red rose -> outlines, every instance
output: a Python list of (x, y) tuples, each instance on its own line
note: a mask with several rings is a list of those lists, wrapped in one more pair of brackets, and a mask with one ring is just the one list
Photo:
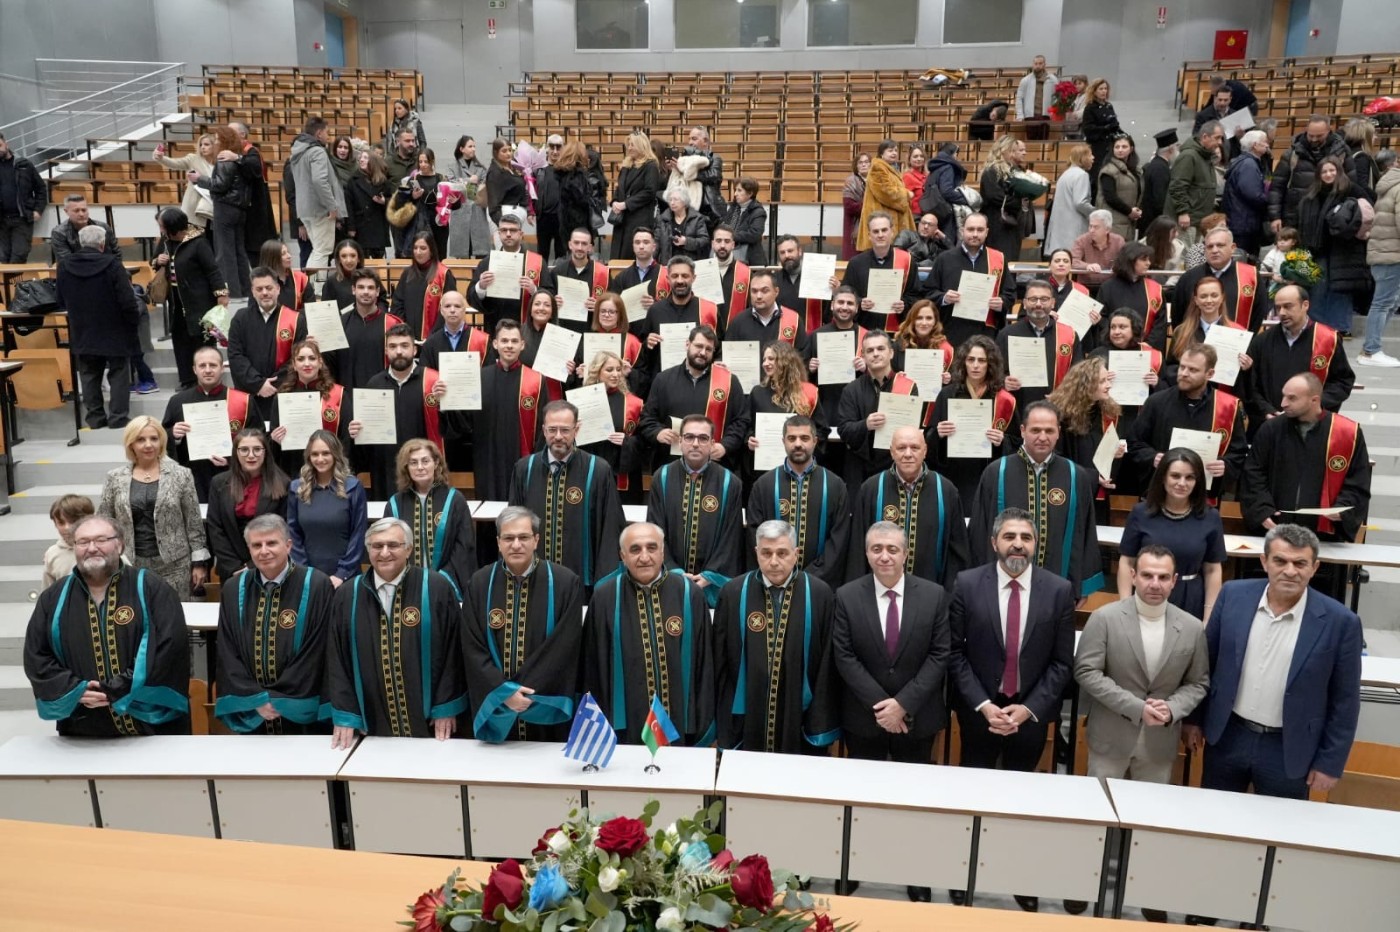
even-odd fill
[(493, 869), (483, 890), (483, 916), (495, 921), (497, 907), (503, 905), (510, 910), (516, 909), (522, 901), (524, 890), (523, 874), (519, 863), (513, 859), (507, 859)]
[(712, 857), (711, 865), (711, 869), (716, 872), (728, 869), (735, 859), (732, 853), (729, 849), (724, 849)]
[(540, 837), (532, 851), (532, 855), (538, 855), (549, 850), (548, 843), (555, 833), (560, 831), (561, 827), (555, 827), (546, 830)]
[(742, 860), (734, 867), (731, 878), (731, 886), (736, 900), (740, 905), (767, 911), (771, 908), (775, 892), (768, 862), (762, 855), (750, 855)]
[(411, 908), (412, 915), (414, 922), (414, 932), (439, 932), (440, 927), (437, 920), (437, 912), (439, 908), (446, 905), (446, 901), (441, 889), (427, 892), (420, 896)]
[(603, 823), (600, 827), (596, 846), (600, 849), (624, 857), (629, 857), (640, 851), (650, 839), (645, 826), (641, 821), (623, 817), (619, 817)]
[(809, 928), (808, 932), (836, 932), (835, 925), (828, 915), (823, 914), (817, 917), (813, 925)]

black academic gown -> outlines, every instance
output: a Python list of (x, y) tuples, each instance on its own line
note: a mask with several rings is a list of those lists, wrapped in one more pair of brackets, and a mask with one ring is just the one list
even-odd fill
[(383, 516), (398, 518), (409, 524), (413, 532), (413, 543), (409, 565), (437, 570), (452, 582), (460, 596), (466, 584), (478, 568), (474, 526), (469, 502), (463, 493), (447, 485), (435, 485), (423, 500), (412, 490), (400, 490), (387, 500)]
[[(495, 323), (504, 318), (522, 320), (522, 299), (526, 296), (522, 290), (522, 298), (503, 298), (485, 297), (480, 294), (476, 284), (486, 272), (490, 270), (490, 255), (479, 259), (473, 278), (473, 283), (466, 293), (469, 305), (483, 316), (483, 325), (488, 332), (494, 332)], [(522, 247), (522, 252), (529, 252)]]
[[(1317, 322), (1309, 321), (1291, 347), (1288, 343), (1286, 333), (1281, 325), (1273, 325), (1253, 338), (1248, 354), (1254, 362), (1250, 370), (1250, 391), (1246, 399), (1253, 430), (1257, 430), (1267, 416), (1279, 412), (1284, 384), (1292, 377), (1309, 370)], [(1339, 335), (1323, 387), (1321, 402), (1324, 410), (1337, 412), (1350, 396), (1355, 382), (1355, 373), (1347, 358), (1344, 343)]]
[[(842, 278), (842, 284), (850, 286), (862, 301), (867, 295), (870, 271), (875, 270), (894, 270), (895, 247), (891, 246), (883, 259), (876, 258), (872, 248), (859, 253), (848, 260), (846, 269)], [(857, 319), (860, 324), (870, 329), (885, 330), (889, 312), (883, 309), (869, 312), (861, 311)], [(910, 268), (904, 282), (906, 290), (913, 273), (913, 264), (911, 259)], [(906, 302), (905, 310), (899, 317), (901, 323), (910, 305)]]
[(380, 737), (433, 737), (433, 720), (454, 718), (468, 710), (459, 650), (462, 616), (455, 588), (443, 575), (409, 566), (401, 577), (390, 614), (382, 609), (372, 570), (347, 581), (336, 590), (327, 649), (325, 698), (333, 725)]
[[(634, 262), (613, 275), (611, 290), (619, 295), (631, 288), (644, 283), (648, 286), (646, 291), (654, 300), (657, 296), (657, 290), (660, 277), (660, 270), (665, 267), (654, 261), (647, 269), (644, 277)], [(644, 341), (648, 330), (647, 318), (643, 316), (629, 322), (629, 331)]]
[(644, 504), (644, 493), (642, 481), (642, 467), (649, 454), (643, 450), (644, 445), (637, 433), (639, 420), (629, 421), (626, 416), (629, 396), (624, 385), (623, 390), (615, 391), (609, 390), (607, 396), (613, 420), (613, 432), (625, 434), (625, 439), (621, 445), (605, 440), (579, 447), (606, 461), (618, 478), (619, 498), (625, 504)]
[(586, 595), (592, 594), (594, 583), (617, 567), (616, 555), (624, 520), (615, 474), (605, 460), (581, 450), (575, 450), (562, 473), (554, 476), (549, 452), (539, 452), (515, 463), (508, 503), (527, 507), (542, 520), (538, 556), (568, 568), (581, 578)]
[[(325, 406), (326, 395), (322, 394), (322, 428), (336, 435), (345, 450), (354, 450), (348, 431), (348, 419), (344, 416), (350, 409), (349, 404), (352, 394), (351, 390), (342, 387), (342, 397), (339, 415), (335, 421), (325, 420), (329, 412)], [(287, 447), (272, 441), (273, 451), (279, 466), (292, 479), (298, 478), (305, 461), (305, 446)], [(279, 389), (279, 396), (272, 398), (272, 409), (269, 418), (269, 435), (279, 427), (281, 410), (280, 397), (283, 393), (314, 392), (321, 394), (319, 388), (308, 386), (299, 381), (288, 389)]]
[[(671, 417), (680, 418), (693, 414), (706, 415), (713, 395), (711, 385), (713, 366), (697, 379), (692, 377), (687, 364), (683, 363), (660, 373), (652, 383), (642, 411), (638, 432), (652, 447), (652, 464), (658, 466), (675, 461), (669, 447), (656, 444), (655, 438), (659, 432), (672, 427)], [(751, 428), (751, 414), (746, 388), (737, 377), (731, 377), (733, 390), (726, 400), (724, 423), (716, 426), (716, 438), (726, 449), (725, 465), (737, 466)]]
[[(893, 372), (883, 383), (877, 384), (869, 372), (858, 374), (855, 380), (844, 387), (839, 404), (835, 423), (839, 436), (846, 445), (845, 476), (849, 495), (853, 498), (860, 485), (869, 477), (889, 468), (892, 462), (889, 450), (874, 448), (875, 432), (866, 426), (866, 417), (878, 411), (880, 393), (890, 389), (894, 376)], [(909, 394), (918, 395), (918, 387), (914, 385)]]
[(384, 371), (386, 366), (385, 345), (385, 332), (390, 323), (385, 320), (389, 316), (379, 309), (368, 317), (361, 316), (353, 307), (341, 315), (348, 347), (325, 354), (325, 358), (334, 371), (336, 380), (350, 390), (356, 387), (368, 387), (370, 379)]
[[(319, 725), (327, 637), (335, 589), (326, 575), (312, 568), (292, 565), (285, 580), (266, 593), (261, 574), (255, 567), (225, 581), (221, 593), (217, 643), (218, 657), (218, 694), (214, 714), (230, 729), (239, 733), (280, 734), (323, 733), (329, 729)], [(270, 703), (281, 718), (266, 722), (256, 709)]]
[(767, 325), (760, 320), (752, 308), (747, 309), (728, 324), (724, 334), (725, 341), (757, 341), (760, 345), (760, 353), (769, 346), (780, 340), (793, 345), (800, 355), (805, 355), (807, 348), (807, 339), (801, 328), (802, 312), (796, 311), (798, 324), (790, 329), (783, 326), (782, 307), (775, 308)]
[[(23, 658), (24, 670), (32, 686), (40, 719), (55, 721), (59, 736), (105, 737), (190, 733), (188, 696), (190, 661), (184, 615), (176, 592), (153, 572), (124, 566), (110, 584), (101, 604), (93, 607), (84, 579), (75, 571), (54, 583), (40, 595), (27, 627)], [(90, 709), (79, 704), (88, 683), (95, 680), (112, 701), (110, 706)]]
[(841, 585), (845, 579), (847, 550), (851, 525), (845, 484), (835, 473), (815, 464), (799, 477), (785, 463), (760, 475), (755, 482), (749, 497), (745, 517), (751, 533), (764, 521), (781, 520), (790, 523), (798, 533), (799, 567), (833, 588)]
[[(482, 409), (468, 413), (474, 456), (475, 497), (485, 501), (505, 501), (509, 496), (511, 479), (515, 463), (522, 457), (531, 455), (542, 443), (542, 408), (545, 401), (542, 388), (538, 401), (532, 396), (521, 397), (521, 380), (524, 367), (518, 364), (507, 371), (497, 364), (484, 368), (482, 374)], [(522, 436), (521, 415), (535, 418), (535, 427), (529, 439)]]
[[(561, 565), (536, 560), (521, 582), (513, 577), (502, 561), (480, 568), (469, 583), (464, 602), (463, 650), (473, 709), (475, 738), (494, 744), (509, 740), (562, 741), (567, 735), (581, 676), (583, 586), (575, 574)], [(506, 701), (522, 686), (533, 689), (532, 705), (519, 715), (506, 707)]]
[(742, 571), (744, 564), (740, 482), (737, 476), (716, 463), (708, 463), (698, 479), (692, 479), (683, 461), (677, 461), (657, 470), (652, 477), (647, 506), (647, 521), (661, 527), (665, 535), (667, 567), (681, 568), (687, 574), (703, 576), (709, 584), (705, 589), (708, 604), (713, 607), (721, 586)]
[[(407, 323), (416, 338), (423, 332), (423, 326), (427, 291), (432, 281), (427, 275), (417, 269), (416, 263), (406, 271), (395, 285), (390, 309), (392, 314)], [(444, 276), (443, 293), (458, 290), (458, 284), (452, 271), (447, 269)], [(442, 329), (443, 325), (442, 319), (439, 315), (431, 332)]]
[(840, 681), (835, 672), (830, 643), (835, 600), (832, 589), (811, 574), (797, 570), (776, 598), (762, 573), (755, 570), (729, 582), (722, 591), (714, 620), (717, 687), (717, 739), (719, 748), (794, 754), (824, 754), (840, 734)]
[[(968, 337), (979, 334), (994, 338), (998, 329), (1005, 323), (1007, 313), (1015, 303), (1015, 277), (1008, 272), (1003, 272), (999, 294), (1003, 301), (1003, 308), (991, 316), (998, 326), (992, 326), (954, 316), (955, 307), (944, 303), (944, 295), (949, 291), (957, 291), (964, 270), (988, 274), (988, 256), (986, 247), (978, 251), (975, 264), (960, 245), (959, 246), (945, 251), (936, 258), (928, 282), (923, 286), (929, 297), (938, 307), (946, 338), (957, 349)], [(1008, 256), (1003, 260), (1008, 264), (1015, 258)]]
[[(434, 369), (438, 368), (438, 360), (442, 354), (453, 352), (465, 352), (470, 349), (473, 334), (477, 332), (486, 333), (479, 328), (464, 326), (455, 348), (455, 350), (443, 327), (439, 327), (420, 344), (418, 356), (420, 363)], [(483, 366), (494, 363), (496, 356), (488, 341), (488, 349), (482, 356), (481, 362)]]
[(1018, 507), (1031, 512), (1038, 530), (1036, 564), (1070, 581), (1077, 599), (1099, 590), (1104, 582), (1094, 509), (1096, 483), (1093, 470), (1076, 464), (1062, 456), (1053, 455), (1039, 477), (1023, 451), (993, 461), (984, 472), (971, 508), (968, 531), (973, 567), (991, 562), (995, 557), (991, 542), (991, 529), (995, 516), (1008, 507)]
[[(819, 371), (812, 371), (809, 365), (808, 372), (809, 381), (818, 386), (819, 405), (828, 424), (833, 424), (838, 414), (841, 395), (847, 383), (821, 385), (819, 381)], [(829, 323), (810, 333), (804, 355), (804, 362), (810, 364), (812, 359), (818, 357), (817, 346), (819, 334), (828, 333), (850, 333), (853, 337), (852, 345), (854, 350), (852, 358), (860, 355), (861, 349), (860, 341), (865, 329), (855, 325), (845, 329), (837, 327), (834, 323)], [(844, 366), (848, 360), (824, 361), (824, 365)]]
[[(1003, 443), (991, 446), (991, 456), (984, 458), (956, 458), (948, 456), (948, 439), (937, 435), (936, 425), (949, 419), (949, 400), (971, 400), (972, 396), (965, 383), (951, 382), (942, 388), (929, 416), (929, 465), (952, 482), (964, 503), (970, 503), (973, 499), (983, 471), (995, 459), (1015, 452), (1021, 445), (1021, 409), (1018, 403), (1009, 424), (1003, 426)], [(982, 397), (995, 403), (996, 393), (988, 392)]]
[[(230, 491), (231, 473), (226, 471), (215, 478), (212, 484), (206, 517), (208, 543), (220, 580), (227, 580), (250, 563), (250, 555), (243, 531), (251, 519), (239, 516), (236, 512), (237, 503), (232, 498)], [(256, 506), (256, 516), (273, 514), (286, 519), (286, 495), (274, 498), (268, 494), (267, 485), (263, 482)]]
[[(249, 393), (250, 421), (255, 421), (259, 427), (269, 417), (272, 405), (270, 399), (258, 399), (257, 394), (267, 379), (281, 380), (287, 368), (285, 364), (279, 368), (276, 361), (278, 328), (281, 315), (280, 307), (272, 312), (265, 321), (256, 304), (251, 303), (236, 313), (229, 327), (228, 340), (228, 363), (230, 376), (234, 387)], [(292, 344), (304, 340), (307, 334), (306, 315), (298, 314)], [(252, 412), (255, 408), (260, 413), (255, 417)]]
[(182, 440), (176, 440), (173, 435), (173, 426), (184, 419), (184, 406), (212, 401), (227, 401), (227, 387), (221, 384), (208, 393), (196, 386), (176, 392), (169, 400), (161, 423), (169, 439), (169, 453), (181, 465), (189, 468), (194, 478), (198, 500), (202, 503), (208, 503), (210, 486), (214, 477), (228, 470), (229, 465), (217, 466), (208, 460), (189, 460), (187, 444)]
[[(594, 285), (594, 265), (606, 265), (591, 259), (586, 262), (582, 271), (575, 270), (571, 256), (565, 255), (548, 269), (547, 286), (553, 293), (558, 294), (558, 282), (562, 277), (583, 283), (588, 287), (590, 295), (596, 299), (602, 294)], [(574, 332), (585, 333), (592, 331), (594, 320), (585, 321), (567, 320), (556, 321), (559, 325)], [(589, 312), (592, 319), (593, 312)]]
[[(653, 333), (661, 335), (661, 325), (683, 323), (695, 326), (700, 323), (700, 299), (692, 293), (687, 303), (678, 304), (670, 297), (656, 300), (648, 310), (639, 334), (642, 346), (636, 365), (644, 370), (648, 379), (654, 381), (662, 371), (660, 346), (650, 348), (646, 345), (648, 336)], [(726, 320), (724, 308), (717, 308), (715, 332), (722, 342), (725, 338), (724, 327)], [(715, 348), (717, 355), (722, 349), (722, 345)]]
[[(1128, 445), (1126, 457), (1133, 471), (1140, 477), (1149, 477), (1155, 468), (1156, 455), (1168, 451), (1173, 428), (1207, 431), (1213, 430), (1216, 395), (1223, 390), (1209, 383), (1202, 398), (1192, 403), (1176, 386), (1152, 393), (1140, 408), (1127, 435)], [(1244, 465), (1248, 449), (1243, 421), (1244, 405), (1239, 405), (1232, 427), (1228, 446), (1222, 457), (1225, 463), (1225, 474), (1211, 489), (1212, 494), (1217, 496), (1234, 489)]]
[[(807, 308), (809, 299), (800, 297), (801, 283), (801, 274), (790, 278), (785, 271), (777, 271), (776, 276), (778, 291), (778, 306), (792, 309), (798, 312), (802, 330), (810, 340), (811, 333), (806, 330)], [(830, 301), (821, 301), (821, 317), (824, 327), (831, 321)], [(726, 283), (730, 280), (726, 278)]]
[[(428, 438), (423, 383), (425, 368), (416, 365), (409, 377), (401, 383), (385, 370), (373, 377), (365, 387), (372, 390), (387, 390), (395, 392), (396, 443), (392, 446), (385, 444), (357, 444), (357, 449), (368, 451), (366, 461), (371, 477), (371, 487), (374, 498), (387, 498), (397, 487), (397, 456), (399, 448), (410, 439)], [(354, 418), (353, 404), (342, 406), (348, 408), (347, 423)]]
[(886, 521), (901, 525), (910, 543), (904, 572), (938, 583), (951, 593), (958, 573), (972, 565), (963, 505), (957, 489), (949, 479), (926, 469), (917, 481), (917, 490), (911, 495), (891, 467), (865, 480), (853, 505), (853, 534), (860, 534), (859, 546), (854, 538), (849, 551), (845, 579), (852, 580), (870, 572), (864, 549), (864, 533), (875, 522)]
[(590, 601), (585, 632), (583, 689), (591, 693), (615, 730), (620, 744), (640, 744), (642, 725), (646, 721), (652, 696), (658, 696), (686, 746), (708, 746), (714, 742), (715, 703), (711, 627), (704, 592), (678, 570), (667, 570), (651, 586), (641, 586), (622, 568), (600, 582)]
[[(1023, 387), (1015, 391), (1019, 411), (1031, 403), (1046, 398), (1054, 388), (1058, 360), (1063, 353), (1058, 338), (1058, 327), (1053, 319), (1041, 334), (1037, 334), (1025, 317), (1003, 328), (996, 336), (996, 342), (1003, 359), (1009, 360), (1008, 350), (1010, 337), (1036, 338), (1043, 341), (1049, 387)], [(1083, 359), (1083, 352), (1079, 341), (1076, 337), (1070, 345), (1069, 359), (1071, 367)]]
[(1142, 188), (1140, 203), (1142, 214), (1138, 222), (1140, 232), (1145, 233), (1152, 221), (1163, 214), (1170, 180), (1170, 163), (1157, 154), (1143, 167)]
[(1358, 426), (1354, 450), (1346, 467), (1341, 487), (1329, 507), (1350, 508), (1326, 530), (1319, 527), (1320, 516), (1280, 513), (1291, 509), (1320, 507), (1324, 480), (1329, 472), (1329, 437), (1336, 415), (1325, 411), (1317, 425), (1304, 436), (1296, 420), (1281, 415), (1265, 422), (1256, 434), (1246, 459), (1240, 484), (1239, 497), (1244, 518), (1250, 533), (1262, 534), (1264, 520), (1298, 524), (1317, 532), (1322, 540), (1351, 542), (1367, 521), (1371, 491), (1372, 471), (1363, 431)]

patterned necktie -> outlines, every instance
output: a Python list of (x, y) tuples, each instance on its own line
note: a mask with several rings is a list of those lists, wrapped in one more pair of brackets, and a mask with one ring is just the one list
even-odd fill
[(1019, 654), (1021, 625), (1020, 582), (1014, 579), (1009, 582), (1009, 594), (1006, 618), (1005, 653), (1005, 666), (1002, 681), (1002, 693), (1009, 697), (1019, 693)]
[(888, 590), (886, 595), (889, 600), (886, 616), (885, 633), (886, 647), (889, 658), (892, 663), (896, 656), (900, 631), (900, 621), (897, 597), (897, 593), (893, 590)]

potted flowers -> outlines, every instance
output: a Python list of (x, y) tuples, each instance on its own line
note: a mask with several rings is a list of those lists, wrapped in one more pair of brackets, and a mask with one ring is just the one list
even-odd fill
[(1056, 83), (1052, 90), (1052, 97), (1050, 111), (1054, 120), (1062, 122), (1073, 109), (1079, 93), (1074, 83), (1068, 80), (1063, 80)]
[(575, 810), (564, 823), (543, 833), (527, 863), (511, 859), (496, 865), (481, 889), (461, 884), (455, 871), (441, 888), (425, 892), (409, 909), (412, 918), (399, 923), (418, 932), (460, 932), (494, 930), (529, 932), (673, 932), (730, 927), (777, 932), (837, 932), (850, 926), (838, 926), (819, 909), (811, 896), (798, 890), (790, 873), (772, 870), (760, 854), (736, 861), (714, 829), (721, 811), (721, 802), (652, 834), (650, 828), (660, 804), (649, 801), (639, 819), (621, 817), (595, 822), (585, 810)]

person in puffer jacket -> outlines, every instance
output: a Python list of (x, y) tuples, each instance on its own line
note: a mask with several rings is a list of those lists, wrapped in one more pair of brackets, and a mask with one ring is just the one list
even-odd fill
[(1400, 171), (1394, 151), (1383, 150), (1376, 158), (1378, 167), (1383, 171), (1376, 185), (1375, 217), (1367, 244), (1366, 258), (1375, 284), (1374, 293), (1368, 314), (1363, 348), (1356, 361), (1361, 366), (1400, 367), (1400, 360), (1382, 352), (1382, 338), (1387, 322), (1400, 303)]
[(1291, 148), (1279, 161), (1275, 168), (1269, 192), (1269, 217), (1274, 233), (1284, 226), (1298, 227), (1298, 206), (1315, 181), (1318, 167), (1323, 159), (1329, 156), (1342, 158), (1345, 175), (1352, 176), (1354, 169), (1351, 154), (1341, 134), (1332, 131), (1329, 117), (1313, 116), (1304, 131), (1295, 136)]

